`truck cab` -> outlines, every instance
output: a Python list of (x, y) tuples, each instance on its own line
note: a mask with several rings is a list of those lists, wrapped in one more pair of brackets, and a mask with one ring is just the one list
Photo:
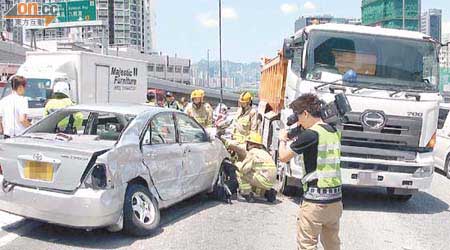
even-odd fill
[[(290, 112), (287, 105), (301, 95), (307, 93), (314, 93), (327, 102), (332, 102), (336, 93), (345, 93), (352, 108), (352, 112), (348, 113), (346, 121), (337, 124), (342, 133), (342, 147), (341, 164), (343, 184), (357, 186), (386, 187), (389, 193), (405, 200), (420, 189), (425, 189), (431, 186), (434, 162), (433, 156), (440, 102), (442, 98), (438, 93), (439, 77), (438, 53), (440, 45), (426, 35), (416, 32), (362, 26), (335, 24), (309, 26), (298, 32), (286, 41), (276, 64), (287, 64), (282, 74), (285, 91), (280, 91), (279, 100), (265, 96), (265, 73), (269, 73), (274, 63), (269, 61), (263, 69), (262, 89), (260, 93), (260, 100), (265, 101), (276, 111), (278, 103), (280, 118), (280, 123), (273, 123), (273, 130), (276, 134), (277, 126), (286, 128), (286, 119)], [(296, 159), (282, 167), (286, 179), (300, 179), (304, 174), (301, 160)], [(356, 77), (350, 81), (342, 78), (349, 71)], [(276, 139), (269, 147), (276, 148)], [(285, 181), (285, 186), (296, 182)]]
[[(47, 101), (53, 93), (53, 86), (58, 82), (63, 81), (68, 83), (72, 91), (71, 99), (76, 100), (76, 92), (74, 92), (76, 80), (76, 72), (72, 63), (66, 61), (62, 63), (45, 61), (37, 57), (33, 57), (32, 60), (28, 60), (18, 69), (17, 74), (23, 76), (27, 79), (27, 86), (25, 96), (28, 99), (30, 115), (31, 119), (39, 120), (42, 116), (45, 105)], [(8, 85), (0, 95), (3, 97), (11, 93), (11, 86)]]

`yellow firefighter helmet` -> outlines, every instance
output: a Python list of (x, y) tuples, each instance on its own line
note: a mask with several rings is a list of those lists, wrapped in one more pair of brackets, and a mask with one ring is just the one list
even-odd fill
[(261, 135), (259, 133), (255, 132), (251, 132), (249, 136), (247, 137), (246, 141), (249, 142), (262, 145), (263, 144), (263, 140)]
[(250, 92), (246, 91), (242, 93), (239, 98), (239, 102), (246, 103), (251, 102), (253, 98), (252, 94)]
[(191, 92), (191, 99), (196, 98), (203, 98), (205, 94), (203, 90), (199, 89), (197, 89)]

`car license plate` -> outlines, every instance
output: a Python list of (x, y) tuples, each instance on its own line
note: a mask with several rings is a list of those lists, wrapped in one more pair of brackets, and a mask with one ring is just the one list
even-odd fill
[(26, 161), (25, 167), (24, 170), (24, 177), (27, 179), (46, 181), (52, 181), (53, 179), (53, 165), (50, 163), (42, 162), (30, 161)]
[(358, 184), (361, 185), (373, 185), (377, 184), (378, 178), (378, 177), (377, 173), (367, 172), (359, 172), (358, 175)]

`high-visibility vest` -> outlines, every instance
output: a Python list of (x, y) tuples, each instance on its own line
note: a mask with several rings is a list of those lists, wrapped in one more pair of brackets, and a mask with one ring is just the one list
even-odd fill
[(147, 101), (145, 104), (145, 105), (152, 106), (156, 107), (157, 105), (155, 101), (150, 101), (152, 102)]
[[(302, 178), (304, 192), (304, 196), (306, 199), (317, 200), (333, 200), (342, 197), (341, 187), (342, 183), (341, 177), (340, 162), (341, 149), (340, 138), (340, 132), (329, 132), (319, 124), (317, 124), (310, 128), (310, 129), (318, 133), (318, 145), (317, 164), (316, 171), (308, 174)], [(308, 188), (308, 183), (317, 180), (317, 188)]]
[[(74, 105), (70, 98), (65, 98), (61, 99), (50, 99), (45, 106), (44, 111), (44, 117), (49, 115), (56, 111), (66, 107)], [(70, 125), (77, 129), (82, 127), (83, 118), (83, 114), (79, 112), (77, 112), (73, 114), (74, 123)], [(66, 117), (59, 122), (57, 126), (61, 129), (66, 129), (69, 124), (70, 118)]]
[(47, 116), (60, 109), (73, 105), (73, 103), (70, 98), (64, 98), (62, 99), (49, 99), (44, 109), (44, 117)]
[(173, 100), (175, 101), (171, 102), (166, 101), (164, 105), (164, 107), (173, 109), (182, 111), (184, 109), (181, 106), (178, 102), (179, 101)]

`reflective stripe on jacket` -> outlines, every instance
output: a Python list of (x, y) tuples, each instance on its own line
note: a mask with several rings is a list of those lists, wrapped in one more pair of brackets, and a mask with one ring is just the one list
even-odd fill
[(236, 164), (240, 173), (244, 175), (250, 175), (255, 176), (259, 183), (263, 185), (267, 190), (273, 187), (276, 180), (277, 170), (276, 166), (270, 154), (266, 150), (254, 148), (248, 152), (246, 157), (243, 162), (240, 162)]
[(237, 114), (238, 114), (233, 120), (232, 127), (233, 125), (232, 135), (234, 140), (238, 141), (240, 143), (244, 143), (247, 137), (252, 131), (255, 132), (258, 130), (258, 126), (257, 115), (256, 111), (250, 107), (249, 109), (244, 112), (241, 107), (240, 109), (239, 107)]

